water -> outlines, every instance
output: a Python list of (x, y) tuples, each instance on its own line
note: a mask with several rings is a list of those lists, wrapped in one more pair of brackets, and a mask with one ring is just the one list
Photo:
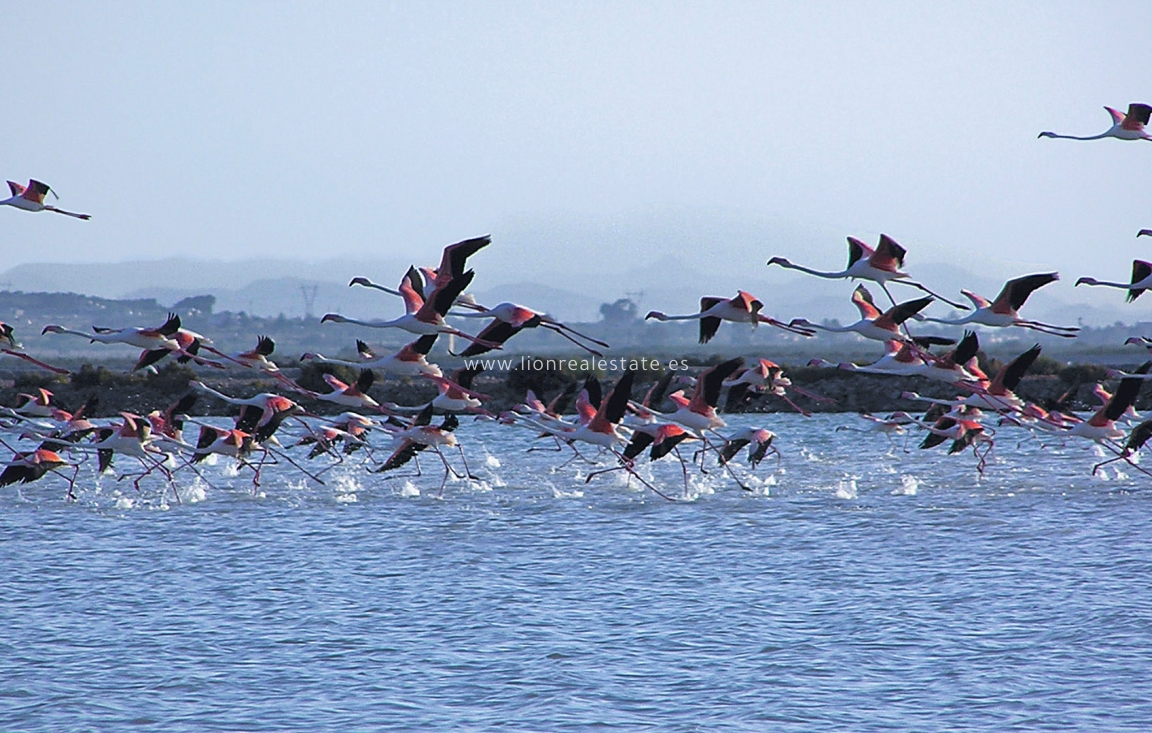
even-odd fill
[[(63, 502), (63, 482), (50, 480), (0, 493), (0, 622), (0, 728), (7, 730), (480, 730), (647, 729), (670, 730), (1147, 730), (1152, 717), (1151, 479), (1129, 467), (1093, 478), (1094, 452), (1080, 445), (1046, 447), (1004, 430), (982, 479), (971, 456), (890, 449), (884, 436), (832, 431), (853, 416), (758, 416), (777, 433), (784, 459), (762, 463), (749, 493), (716, 471), (692, 482), (690, 501), (670, 503), (613, 474), (584, 485), (582, 466), (553, 471), (565, 455), (525, 451), (529, 435), (490, 425), (466, 424), (459, 433), (482, 484), (453, 480), (437, 499), (441, 472), (427, 459), (423, 478), (383, 480), (347, 465), (327, 471), (320, 487), (287, 466), (267, 467), (260, 493), (223, 461), (203, 471), (211, 486), (182, 473), (179, 505), (161, 482), (132, 485), (83, 473), (76, 503)], [(641, 473), (674, 496), (684, 492), (679, 466), (668, 459)]]

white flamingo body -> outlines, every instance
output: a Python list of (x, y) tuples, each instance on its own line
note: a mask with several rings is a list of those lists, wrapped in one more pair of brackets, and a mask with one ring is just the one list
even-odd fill
[(0, 206), (6, 205), (29, 212), (49, 211), (84, 220), (91, 219), (90, 215), (66, 211), (44, 203), (45, 195), (50, 192), (55, 196), (55, 192), (50, 187), (43, 183), (34, 179), (26, 186), (11, 181), (7, 181), (11, 194), (9, 199), (0, 200)]
[(1149, 122), (1152, 115), (1152, 106), (1140, 103), (1131, 103), (1126, 114), (1109, 107), (1104, 107), (1111, 117), (1113, 124), (1109, 129), (1097, 135), (1084, 137), (1064, 135), (1046, 131), (1040, 133), (1038, 137), (1079, 140), (1083, 141), (1110, 138), (1128, 141), (1141, 140), (1152, 140), (1152, 136), (1146, 131), (1145, 127)]

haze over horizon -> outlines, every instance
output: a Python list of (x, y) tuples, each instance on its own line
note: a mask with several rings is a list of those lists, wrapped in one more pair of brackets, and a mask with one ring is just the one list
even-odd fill
[[(0, 208), (6, 264), (116, 262), (180, 257), (218, 263), (260, 259), (357, 264), (357, 258), (433, 262), (444, 243), (491, 232), (496, 242), (477, 263), (477, 289), (574, 273), (621, 273), (679, 261), (739, 288), (747, 281), (783, 282), (763, 261), (777, 253), (822, 269), (843, 267), (845, 235), (871, 240), (884, 231), (909, 248), (909, 271), (938, 262), (1001, 281), (1030, 269), (1062, 271), (1061, 299), (1112, 305), (1118, 293), (1071, 291), (1078, 275), (1120, 280), (1149, 244), (1133, 235), (1152, 221), (1141, 185), (1152, 147), (1141, 142), (1037, 140), (1039, 130), (1095, 135), (1109, 125), (1102, 107), (1151, 100), (1141, 54), (1152, 7), (1131, 1), (1102, 12), (1078, 4), (990, 3), (951, 7), (886, 2), (831, 6), (747, 3), (635, 3), (599, 6), (439, 3), (347, 3), (324, 8), (298, 3), (207, 4), (55, 3), (6, 7), (0, 42), (27, 70), (5, 79), (5, 105), (22, 134), (2, 153), (5, 178), (44, 180), (60, 192), (62, 207), (94, 214), (90, 222)], [(656, 272), (681, 289), (698, 273)]]

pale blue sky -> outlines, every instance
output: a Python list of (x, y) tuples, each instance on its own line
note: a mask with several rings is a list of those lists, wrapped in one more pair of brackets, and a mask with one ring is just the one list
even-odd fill
[[(779, 242), (745, 253), (748, 264), (778, 253), (826, 267), (842, 267), (844, 234), (889, 233), (924, 258), (974, 267), (985, 258), (1010, 259), (1078, 275), (1117, 279), (1150, 244), (1133, 236), (1152, 223), (1152, 143), (1037, 141), (1040, 130), (1095, 135), (1110, 124), (1103, 107), (1152, 100), (1147, 44), (1152, 2), (1052, 3), (729, 2), (215, 3), (5, 3), (0, 40), (8, 61), (0, 95), (8, 120), (0, 173), (17, 181), (36, 176), (60, 191), (62, 207), (94, 214), (91, 222), (0, 208), (4, 263), (155, 258), (184, 255), (224, 260), (266, 255), (318, 259), (340, 255), (427, 258), (447, 242), (532, 221), (607, 220), (657, 210), (780, 223), (830, 232), (826, 252), (806, 252)], [(573, 252), (543, 246), (537, 257), (561, 268)]]

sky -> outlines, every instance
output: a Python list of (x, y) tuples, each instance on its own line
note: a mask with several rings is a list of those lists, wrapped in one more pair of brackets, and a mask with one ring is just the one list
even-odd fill
[[(953, 263), (973, 269), (1060, 270), (1066, 281), (1082, 275), (1121, 280), (1152, 243), (1134, 235), (1152, 224), (1152, 142), (1037, 140), (1041, 129), (1089, 136), (1109, 127), (1108, 106), (1152, 100), (1146, 41), (1152, 5), (1145, 1), (1109, 4), (1042, 2), (678, 2), (6, 3), (0, 36), (9, 64), (0, 92), (9, 123), (0, 154), (0, 174), (13, 180), (41, 179), (60, 193), (60, 207), (93, 214), (91, 222), (0, 207), (0, 251), (6, 266), (30, 262), (95, 262), (182, 257), (228, 262), (263, 256), (324, 262), (333, 258), (437, 259), (440, 246), (476, 234), (534, 233), (505, 262), (552, 271), (578, 266), (586, 271), (643, 265), (661, 255), (659, 237), (639, 248), (626, 241), (582, 249), (579, 227), (634, 233), (647, 220), (689, 222), (686, 240), (667, 245), (681, 261), (738, 275), (775, 254), (827, 270), (843, 267), (846, 234), (869, 239), (884, 231), (908, 247), (911, 260)], [(762, 241), (718, 242), (725, 224), (766, 232)], [(815, 232), (791, 241), (779, 231)]]

